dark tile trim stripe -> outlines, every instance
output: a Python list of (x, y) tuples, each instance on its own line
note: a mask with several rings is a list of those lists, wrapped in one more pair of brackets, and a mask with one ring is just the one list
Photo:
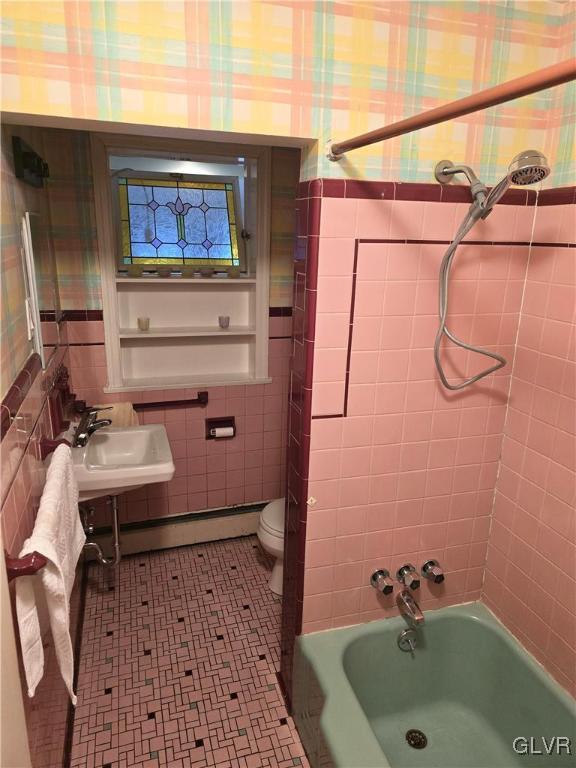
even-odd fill
[(537, 205), (540, 206), (576, 204), (576, 186), (564, 187), (544, 190), (539, 193), (538, 198)]
[[(79, 309), (77, 310), (65, 310), (62, 314), (64, 320), (71, 321), (103, 321), (103, 310), (97, 310)], [(286, 317), (292, 315), (292, 307), (269, 307), (269, 317)], [(47, 314), (54, 315), (54, 313), (45, 313)], [(45, 319), (56, 319), (51, 317)]]
[(357, 238), (355, 242), (353, 268), (351, 297), (350, 306), (349, 323), (348, 346), (347, 350), (346, 371), (344, 393), (343, 415), (347, 417), (348, 411), (348, 398), (351, 363), (351, 357), (354, 317), (355, 311), (356, 292), (357, 282), (358, 251), (360, 242)]
[(69, 347), (76, 347), (105, 346), (105, 342), (70, 342), (66, 345)]
[[(576, 247), (576, 244), (570, 243), (544, 243), (525, 241), (499, 241), (477, 240), (465, 240), (462, 241), (461, 246), (473, 245), (478, 246), (504, 246), (547, 247), (556, 247), (569, 248)], [(385, 238), (379, 239), (359, 238), (358, 243), (380, 244), (412, 244), (423, 245), (427, 244), (434, 245), (450, 245), (451, 240), (401, 239)]]
[(558, 243), (550, 242), (552, 243), (540, 242), (531, 243), (532, 247), (560, 248), (576, 248), (576, 243)]
[[(415, 201), (458, 202), (468, 203), (472, 201), (469, 186), (459, 184), (445, 185), (434, 183), (377, 181), (373, 180), (337, 179), (323, 179), (319, 178), (305, 182), (301, 182), (298, 189), (298, 196), (302, 198), (320, 198), (324, 197)], [(555, 205), (576, 203), (576, 186), (537, 191), (533, 189), (514, 188), (506, 192), (499, 204), (510, 205)]]
[(64, 310), (63, 315), (63, 319), (70, 321), (103, 321), (103, 310), (99, 309), (79, 309), (77, 310)]

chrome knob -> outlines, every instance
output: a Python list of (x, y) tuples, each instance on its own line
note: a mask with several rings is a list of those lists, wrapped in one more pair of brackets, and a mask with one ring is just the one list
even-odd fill
[(420, 580), (415, 568), (412, 564), (409, 563), (402, 566), (397, 572), (396, 577), (400, 583), (402, 583), (407, 588), (415, 590), (420, 587)]
[(431, 559), (422, 565), (421, 575), (434, 583), (439, 584), (443, 582), (445, 578), (443, 571), (437, 560)]
[(370, 581), (372, 587), (373, 587), (385, 595), (390, 595), (393, 591), (394, 585), (388, 570), (384, 569), (380, 569), (372, 574)]

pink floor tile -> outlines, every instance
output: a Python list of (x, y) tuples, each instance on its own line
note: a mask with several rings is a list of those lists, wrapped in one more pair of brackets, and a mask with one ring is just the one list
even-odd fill
[(270, 564), (262, 554), (255, 537), (236, 539), (126, 557), (115, 572), (90, 566), (78, 685), (79, 698), (74, 727), (71, 768), (143, 768), (165, 766), (171, 768), (245, 766), (309, 766), (293, 723), (287, 712), (275, 677), (279, 664), (281, 602), (268, 589)]

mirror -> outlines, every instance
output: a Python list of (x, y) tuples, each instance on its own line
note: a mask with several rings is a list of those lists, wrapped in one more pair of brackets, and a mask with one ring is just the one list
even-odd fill
[(61, 316), (56, 268), (48, 229), (43, 224), (39, 215), (32, 212), (26, 212), (22, 220), (22, 238), (24, 249), (25, 271), (27, 286), (26, 312), (28, 327), (28, 337), (33, 343), (35, 351), (40, 355), (44, 369), (59, 343), (59, 324)]

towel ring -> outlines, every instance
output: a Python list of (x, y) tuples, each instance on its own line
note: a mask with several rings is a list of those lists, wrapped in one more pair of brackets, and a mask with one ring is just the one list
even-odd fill
[(5, 554), (7, 577), (9, 582), (17, 577), (25, 575), (34, 575), (48, 563), (47, 557), (35, 551), (21, 558), (10, 557), (6, 552)]

